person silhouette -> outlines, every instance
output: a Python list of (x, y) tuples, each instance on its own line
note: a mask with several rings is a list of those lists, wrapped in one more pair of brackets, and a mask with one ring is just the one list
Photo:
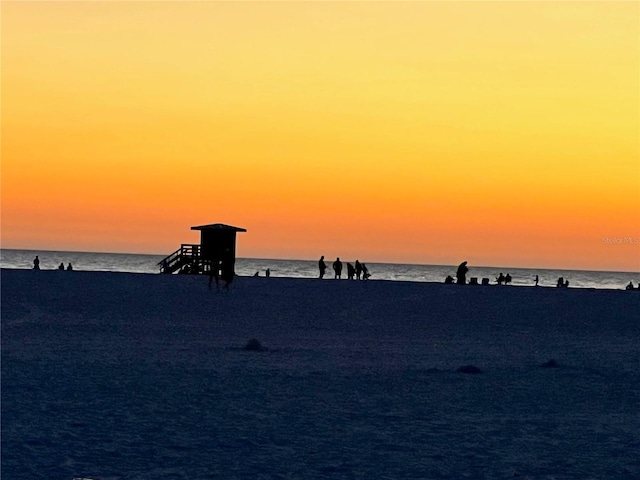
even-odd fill
[(633, 290), (634, 288), (634, 286), (631, 280), (627, 286), (626, 285), (626, 290)]
[(212, 262), (209, 273), (209, 278), (208, 287), (211, 291), (214, 281), (217, 290), (219, 289), (220, 269), (220, 262), (216, 260)]
[(364, 279), (362, 280), (368, 280), (371, 275), (366, 264), (362, 263), (363, 274), (362, 278)]
[(70, 263), (68, 263), (66, 270), (68, 271), (72, 271), (73, 269), (72, 264)]
[(319, 278), (321, 279), (324, 277), (327, 267), (326, 263), (324, 261), (324, 256), (321, 256), (321, 257), (318, 263), (319, 271)]
[(354, 279), (355, 274), (355, 270), (354, 266), (350, 263), (347, 263), (347, 276), (350, 280)]
[(535, 277), (535, 286), (538, 286), (539, 282), (539, 277), (537, 274)]
[(265, 275), (268, 279), (270, 276), (270, 270), (268, 267), (265, 272)]
[(61, 263), (58, 268), (58, 270), (64, 271), (65, 269), (64, 263)]
[(501, 272), (497, 278), (496, 279), (498, 285), (502, 285), (503, 282), (505, 282), (505, 277), (502, 272)]
[(463, 261), (458, 267), (456, 273), (457, 284), (466, 284), (466, 275), (469, 269), (468, 269), (467, 265), (467, 261)]
[(335, 274), (335, 279), (340, 279), (341, 277), (342, 267), (342, 263), (339, 258), (338, 256), (336, 260), (336, 261), (333, 262), (333, 267)]
[(356, 260), (355, 263), (355, 271), (356, 279), (360, 280), (363, 269), (362, 268), (362, 264), (358, 261), (360, 260)]
[(225, 283), (223, 288), (228, 291), (230, 286), (233, 281), (235, 276), (233, 260), (226, 259), (220, 262), (220, 266), (221, 278)]
[(38, 256), (37, 254), (33, 261), (33, 269), (36, 270), (40, 270), (40, 261)]
[(508, 272), (504, 279), (505, 285), (511, 283), (512, 279), (511, 275)]

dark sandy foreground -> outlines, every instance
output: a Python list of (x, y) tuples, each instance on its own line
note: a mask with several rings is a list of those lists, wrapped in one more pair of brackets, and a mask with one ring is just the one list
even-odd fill
[[(2, 361), (2, 478), (92, 479), (329, 478), (472, 478), (603, 479), (640, 478), (640, 292), (522, 287), (506, 288), (378, 281), (360, 282), (271, 278), (238, 278), (229, 292), (207, 289), (207, 278), (97, 272), (1, 270)], [(255, 337), (265, 349), (245, 352), (242, 347)], [(456, 370), (471, 364), (483, 373), (467, 375)]]

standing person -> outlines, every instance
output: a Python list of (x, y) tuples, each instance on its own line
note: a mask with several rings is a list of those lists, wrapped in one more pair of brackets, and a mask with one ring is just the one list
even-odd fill
[(270, 276), (270, 270), (268, 267), (265, 272), (265, 275), (268, 279)]
[(209, 278), (208, 286), (210, 291), (215, 280), (216, 289), (219, 290), (220, 269), (220, 265), (219, 261), (215, 260), (210, 267)]
[(319, 271), (319, 278), (321, 279), (324, 277), (327, 267), (326, 263), (324, 261), (324, 256), (321, 256), (321, 257), (318, 263)]
[(506, 285), (512, 282), (512, 278), (510, 274), (508, 272), (504, 279), (505, 285)]
[(40, 270), (40, 261), (38, 256), (36, 254), (36, 256), (33, 261), (33, 269), (36, 270)]
[(223, 288), (228, 291), (230, 286), (234, 279), (235, 275), (234, 269), (234, 265), (233, 261), (227, 258), (220, 262), (220, 277), (225, 283)]
[(459, 265), (457, 270), (456, 272), (457, 284), (466, 284), (466, 275), (469, 269), (468, 269), (466, 260)]
[(356, 279), (359, 280), (361, 279), (361, 275), (363, 270), (362, 265), (359, 261), (360, 260), (356, 260), (355, 263), (355, 269)]
[(355, 270), (354, 266), (350, 263), (347, 263), (347, 275), (350, 280), (354, 279), (355, 274)]
[(538, 286), (539, 281), (539, 277), (537, 274), (535, 277), (535, 286)]
[(342, 263), (339, 258), (338, 256), (336, 260), (333, 264), (333, 268), (335, 273), (335, 279), (340, 279), (341, 277), (342, 267)]

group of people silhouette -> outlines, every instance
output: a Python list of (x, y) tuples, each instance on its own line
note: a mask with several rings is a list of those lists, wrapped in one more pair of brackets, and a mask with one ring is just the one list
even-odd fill
[(504, 284), (505, 285), (509, 285), (507, 284), (511, 283), (512, 279), (511, 275), (508, 272), (506, 276), (501, 272), (497, 278), (496, 277), (496, 282), (500, 285)]
[(632, 281), (630, 281), (628, 285), (625, 288), (625, 290), (639, 290), (640, 292), (640, 283), (639, 281), (638, 286), (639, 287), (635, 288)]
[[(456, 271), (456, 280), (449, 274), (445, 279), (445, 284), (467, 284), (466, 276), (469, 271), (467, 264), (467, 261), (463, 261), (458, 267)], [(512, 276), (508, 273), (505, 275), (501, 272), (495, 280), (498, 285), (509, 285), (512, 281)], [(568, 287), (570, 282), (562, 277), (559, 277), (557, 284), (558, 287)], [(482, 285), (489, 285), (489, 278), (482, 278)], [(536, 274), (534, 281), (535, 286), (539, 286), (539, 276)], [(477, 278), (471, 278), (470, 284), (474, 285), (478, 284)]]
[[(58, 266), (58, 270), (65, 271), (63, 270), (72, 271), (73, 267), (70, 261), (65, 269), (64, 261)], [(38, 255), (36, 255), (33, 261), (33, 270), (40, 270), (40, 260)]]
[[(356, 260), (355, 262), (355, 266), (350, 263), (347, 263), (347, 278), (351, 280), (355, 279), (360, 280), (367, 280), (371, 275), (366, 265)], [(343, 263), (338, 256), (332, 265), (335, 274), (334, 279), (341, 279), (342, 277)], [(320, 279), (324, 278), (327, 268), (327, 266), (324, 260), (325, 256), (321, 256), (318, 262), (319, 274)]]

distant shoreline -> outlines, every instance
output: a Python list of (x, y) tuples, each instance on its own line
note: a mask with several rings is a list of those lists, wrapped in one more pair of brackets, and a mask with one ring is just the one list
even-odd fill
[[(443, 282), (381, 279), (357, 280), (326, 278), (322, 279), (307, 277), (287, 277), (283, 276), (270, 278), (236, 274), (236, 279), (231, 286), (231, 291), (240, 281), (245, 285), (251, 284), (258, 285), (266, 285), (270, 283), (289, 282), (311, 283), (315, 285), (362, 284), (373, 283), (377, 284), (429, 286), (441, 286), (448, 289), (469, 289), (478, 291), (500, 289), (505, 291), (518, 290), (546, 290), (617, 291), (627, 291), (623, 288), (570, 286), (562, 289), (552, 285), (500, 285), (493, 283), (486, 285), (473, 285), (468, 283), (464, 285), (453, 284), (448, 285)], [(126, 276), (189, 279), (191, 283), (208, 285), (209, 276), (203, 275), (174, 274), (168, 275), (157, 273), (87, 270), (77, 269), (73, 271), (63, 271), (55, 269), (42, 269), (38, 271), (24, 268), (12, 268), (0, 267), (0, 274), (11, 272), (31, 272), (35, 275), (43, 275), (47, 276), (53, 273), (60, 276), (59, 278), (66, 278), (76, 275), (84, 276), (89, 275)]]

